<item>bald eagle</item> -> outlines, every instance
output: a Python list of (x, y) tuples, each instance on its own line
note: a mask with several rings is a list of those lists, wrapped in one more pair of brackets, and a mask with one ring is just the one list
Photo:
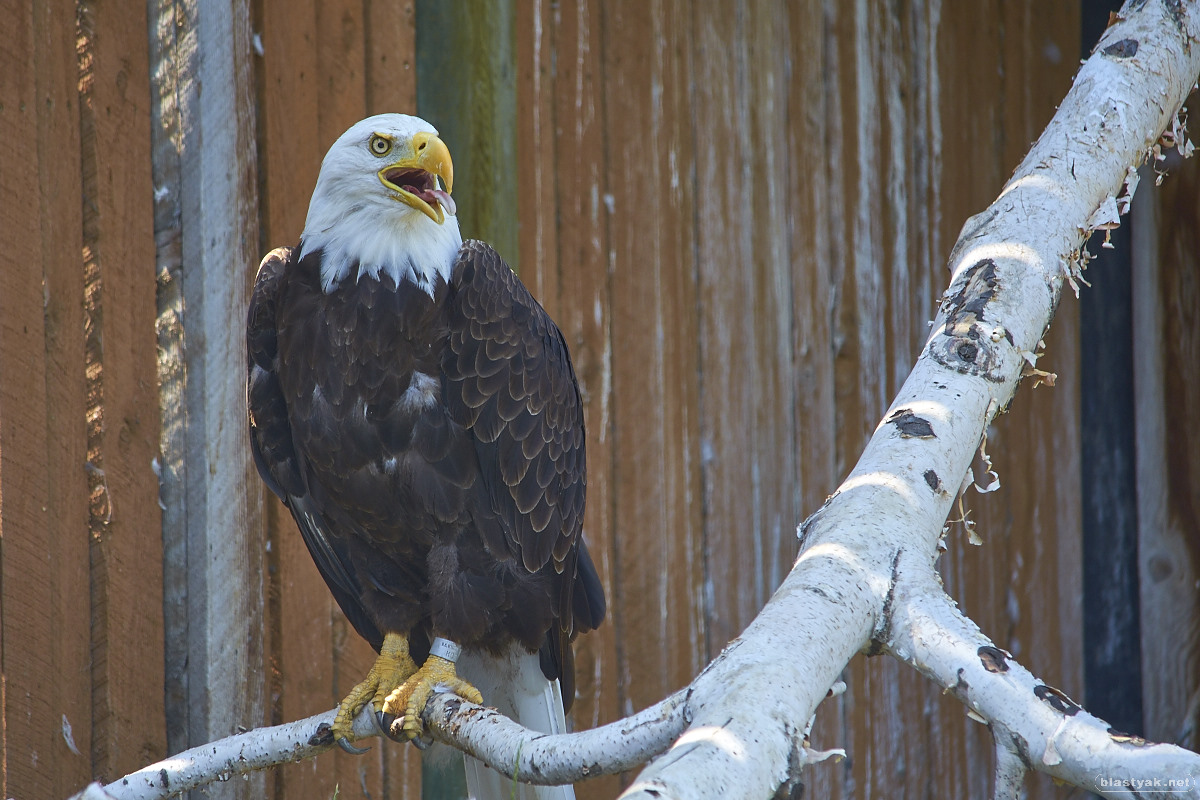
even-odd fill
[(453, 168), (448, 150), (431, 125), (413, 116), (386, 113), (356, 123), (333, 144), (322, 164), (298, 246), (273, 250), (260, 263), (247, 317), (249, 433), (255, 462), (264, 482), (288, 507), (324, 580), (349, 621), (380, 655), (368, 674), (341, 703), (331, 733), (342, 747), (355, 753), (351, 721), (370, 702), (382, 726), (403, 740), (422, 736), (421, 711), (433, 691), (448, 688), (472, 702), (492, 702), (530, 728), (557, 733), (574, 696), (572, 640), (603, 621), (604, 592), (581, 535), (586, 489), (584, 417), (573, 366), (562, 333), (495, 250), (480, 241), (462, 242), (452, 199)]

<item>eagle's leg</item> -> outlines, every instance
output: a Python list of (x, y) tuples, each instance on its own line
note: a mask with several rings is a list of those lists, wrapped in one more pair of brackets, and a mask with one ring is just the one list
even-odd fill
[(342, 749), (355, 754), (367, 752), (350, 744), (353, 739), (352, 727), (354, 719), (368, 702), (373, 703), (376, 713), (380, 712), (387, 697), (418, 670), (409, 653), (407, 636), (396, 633), (387, 633), (384, 638), (380, 653), (365, 679), (353, 688), (340, 704), (331, 731), (335, 740)]
[(482, 704), (483, 698), (479, 691), (471, 684), (457, 676), (455, 664), (459, 650), (458, 645), (440, 637), (435, 639), (429, 656), (419, 669), (386, 697), (383, 707), (384, 716), (395, 717), (390, 726), (391, 737), (409, 741), (421, 735), (423, 725), (421, 717), (425, 706), (434, 691), (446, 691), (451, 692), (473, 703)]

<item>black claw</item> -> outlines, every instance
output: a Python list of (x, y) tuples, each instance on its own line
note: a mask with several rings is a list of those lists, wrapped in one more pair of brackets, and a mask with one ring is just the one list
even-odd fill
[(412, 740), (413, 745), (417, 747), (418, 749), (423, 751), (429, 748), (434, 743), (434, 739), (426, 734), (422, 734), (413, 739)]
[(360, 755), (364, 754), (370, 750), (370, 748), (360, 748), (350, 743), (348, 739), (344, 737), (341, 737), (336, 740), (337, 745), (344, 751), (353, 755)]

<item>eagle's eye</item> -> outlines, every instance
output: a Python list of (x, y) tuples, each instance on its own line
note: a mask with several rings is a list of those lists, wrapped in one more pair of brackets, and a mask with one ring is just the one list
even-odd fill
[(392, 143), (390, 139), (380, 134), (373, 134), (369, 142), (369, 148), (374, 155), (381, 157), (386, 155), (392, 150)]

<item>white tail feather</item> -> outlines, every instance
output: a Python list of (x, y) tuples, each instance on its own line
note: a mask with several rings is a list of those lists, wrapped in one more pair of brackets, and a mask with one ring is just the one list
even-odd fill
[[(553, 734), (566, 732), (562, 698), (558, 680), (548, 682), (541, 670), (538, 655), (526, 653), (520, 646), (514, 646), (505, 656), (498, 658), (478, 653), (464, 653), (458, 664), (458, 674), (481, 690), (485, 703), (530, 729)], [(491, 769), (472, 757), (464, 756), (468, 795), (475, 800), (574, 800), (573, 786), (534, 786), (516, 781)]]

